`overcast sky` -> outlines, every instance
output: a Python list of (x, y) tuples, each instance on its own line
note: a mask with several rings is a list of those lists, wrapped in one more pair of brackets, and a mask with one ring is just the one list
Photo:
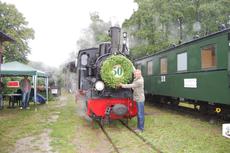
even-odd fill
[(76, 42), (81, 34), (82, 29), (86, 28), (90, 24), (90, 20), (89, 16), (90, 12), (99, 12), (99, 16), (106, 22), (110, 20), (114, 23), (118, 22), (121, 27), (121, 24), (125, 19), (130, 17), (135, 7), (133, 0), (2, 0), (0, 1), (15, 5), (19, 12), (21, 12), (29, 23), (29, 27), (33, 28), (35, 31), (35, 39), (30, 42), (29, 45), (31, 48), (31, 54), (28, 56), (29, 60), (42, 62), (47, 65), (57, 67), (64, 63), (69, 57), (70, 53), (77, 50)]

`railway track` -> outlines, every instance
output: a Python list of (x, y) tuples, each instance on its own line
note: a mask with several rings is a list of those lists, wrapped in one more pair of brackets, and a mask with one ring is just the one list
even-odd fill
[[(138, 140), (142, 142), (142, 144), (146, 146), (147, 148), (145, 149), (150, 150), (147, 152), (155, 153), (153, 152), (160, 153), (164, 153), (156, 147), (145, 139), (145, 138), (136, 132), (125, 123), (124, 121), (120, 120), (119, 121), (123, 127), (125, 127), (128, 131), (132, 133), (132, 135), (136, 137), (137, 139), (138, 137)], [(111, 144), (113, 148), (116, 153), (122, 153), (122, 148), (118, 146), (110, 135), (105, 128), (100, 122), (97, 122), (102, 131), (105, 135), (108, 140)], [(125, 141), (124, 143), (126, 143)], [(135, 144), (137, 144), (136, 142)]]
[(121, 120), (119, 120), (121, 123), (123, 125), (130, 131), (133, 133), (139, 138), (147, 145), (151, 148), (158, 153), (164, 153), (162, 151), (155, 147), (152, 143), (148, 142), (145, 138), (136, 132), (132, 129), (125, 123)]
[[(213, 114), (203, 113), (195, 109), (190, 108), (182, 106), (172, 106), (168, 104), (164, 104), (160, 105), (154, 104), (156, 105), (152, 105), (152, 106), (165, 110), (170, 111), (183, 115), (189, 115), (195, 118), (198, 118), (209, 122), (213, 122), (224, 123), (227, 121), (230, 121), (230, 120), (229, 116), (228, 118), (221, 116), (216, 115), (218, 114)], [(149, 106), (151, 106), (150, 104)]]
[(118, 148), (112, 140), (111, 138), (105, 129), (103, 125), (99, 122), (97, 122), (99, 126), (105, 135), (108, 140), (111, 144), (113, 148), (116, 153), (120, 153), (119, 149)]

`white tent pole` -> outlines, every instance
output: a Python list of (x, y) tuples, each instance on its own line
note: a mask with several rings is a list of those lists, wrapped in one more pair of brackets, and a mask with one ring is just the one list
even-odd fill
[(46, 93), (47, 105), (48, 103), (48, 77), (46, 77), (45, 86), (46, 84)]
[(37, 74), (33, 77), (35, 78), (34, 81), (35, 79), (34, 84), (34, 102), (36, 102), (36, 98), (37, 90)]
[[(35, 76), (33, 74), (32, 78), (33, 88), (35, 85)], [(33, 98), (33, 100), (34, 100), (34, 99)]]

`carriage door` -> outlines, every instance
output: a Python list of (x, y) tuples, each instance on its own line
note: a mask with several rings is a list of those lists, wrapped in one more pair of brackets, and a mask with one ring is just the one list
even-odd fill
[(147, 77), (146, 81), (145, 79), (146, 87), (147, 91), (150, 92), (149, 94), (153, 93), (153, 88), (152, 90), (153, 87), (152, 82), (153, 78), (152, 74), (153, 76), (153, 60), (149, 60), (151, 61), (147, 61), (147, 69), (146, 67), (147, 73), (146, 79)]

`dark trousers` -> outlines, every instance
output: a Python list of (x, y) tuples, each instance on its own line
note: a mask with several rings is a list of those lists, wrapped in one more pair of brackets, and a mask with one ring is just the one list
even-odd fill
[(26, 92), (22, 92), (22, 107), (25, 108), (29, 106), (29, 105), (30, 91)]

